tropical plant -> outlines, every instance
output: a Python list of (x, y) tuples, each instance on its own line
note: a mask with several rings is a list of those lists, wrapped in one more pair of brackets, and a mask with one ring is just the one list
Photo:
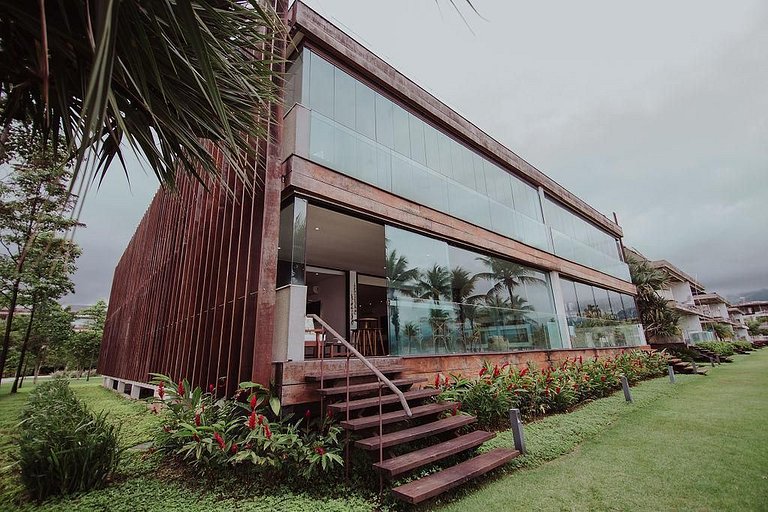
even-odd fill
[(56, 379), (37, 386), (30, 395), (23, 411), (20, 425), (19, 450), (18, 455), (22, 481), (29, 494), (35, 499), (41, 500), (51, 495), (70, 494), (104, 486), (109, 480), (120, 460), (121, 450), (118, 445), (118, 429), (108, 421), (106, 413), (94, 414), (89, 411), (83, 402), (77, 399), (65, 379)]
[(228, 0), (191, 0), (169, 1), (116, 0), (53, 2), (0, 1), (0, 150), (4, 149), (13, 120), (29, 123), (48, 140), (66, 142), (66, 150), (76, 156), (74, 173), (77, 177), (88, 153), (95, 152), (94, 171), (103, 174), (115, 156), (125, 167), (123, 141), (142, 156), (162, 183), (173, 186), (178, 170), (195, 177), (220, 174), (213, 152), (214, 144), (221, 150), (226, 166), (234, 170), (245, 183), (252, 183), (259, 174), (252, 172), (256, 138), (265, 137), (276, 91), (283, 27), (267, 2)]
[(667, 287), (669, 282), (669, 277), (667, 273), (659, 269), (652, 267), (648, 261), (638, 259), (629, 255), (627, 259), (633, 284), (636, 286), (638, 294), (636, 300), (641, 320), (648, 340), (657, 337), (670, 337), (679, 335), (680, 331), (678, 323), (680, 316), (671, 306), (669, 301), (660, 295), (659, 291)]
[(291, 478), (309, 478), (321, 472), (329, 472), (343, 465), (341, 454), (341, 429), (334, 421), (330, 410), (324, 417), (312, 419), (309, 409), (299, 421), (292, 422), (290, 416), (281, 415), (280, 401), (265, 388), (253, 382), (241, 383), (235, 396), (231, 399), (215, 397), (213, 385), (206, 393), (199, 387), (192, 389), (187, 380), (174, 381), (165, 375), (153, 374), (153, 383), (158, 386), (157, 397), (151, 400), (166, 408), (164, 421), (154, 443), (163, 452), (198, 467), (230, 467), (247, 463), (254, 469), (269, 470), (271, 478), (278, 474)]
[(701, 348), (712, 352), (719, 356), (726, 357), (731, 356), (735, 353), (733, 344), (727, 342), (721, 341), (709, 341), (705, 342), (700, 342), (695, 345)]
[(729, 340), (733, 339), (734, 335), (732, 328), (728, 325), (723, 323), (715, 323), (711, 325), (711, 329), (719, 340), (722, 341)]
[(664, 374), (668, 362), (663, 354), (634, 350), (608, 358), (585, 360), (580, 356), (564, 360), (557, 366), (538, 368), (531, 364), (520, 369), (508, 363), (498, 364), (485, 363), (476, 378), (454, 375), (448, 377), (438, 374), (435, 379), (435, 386), (441, 390), (440, 399), (459, 402), (461, 411), (476, 416), (480, 427), (501, 429), (508, 427), (508, 414), (510, 407), (519, 408), (523, 416), (528, 419), (547, 414), (563, 412), (581, 402), (605, 396), (619, 389), (622, 375), (631, 383)]

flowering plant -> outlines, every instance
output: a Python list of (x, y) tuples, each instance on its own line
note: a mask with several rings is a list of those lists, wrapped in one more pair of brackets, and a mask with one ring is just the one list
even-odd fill
[(605, 396), (620, 388), (621, 376), (625, 375), (630, 383), (663, 374), (666, 370), (666, 360), (663, 354), (636, 350), (605, 358), (584, 360), (582, 356), (564, 360), (559, 364), (540, 369), (531, 364), (520, 369), (508, 363), (500, 364), (484, 363), (476, 378), (466, 378), (459, 376), (444, 379), (440, 373), (435, 379), (435, 387), (443, 390), (438, 399), (460, 402), (464, 411), (477, 417), (479, 425), (484, 428), (506, 428), (509, 408), (518, 408), (526, 419), (548, 414), (564, 412), (584, 401)]
[(330, 416), (314, 422), (307, 418), (292, 422), (290, 416), (281, 414), (280, 401), (261, 385), (250, 382), (241, 383), (233, 398), (215, 397), (213, 385), (205, 392), (199, 387), (192, 389), (187, 379), (176, 383), (168, 376), (153, 373), (153, 381), (158, 387), (158, 395), (153, 401), (163, 403), (165, 420), (154, 441), (157, 447), (170, 455), (178, 456), (196, 466), (231, 466), (248, 463), (258, 468), (269, 468), (291, 474), (309, 477), (320, 471), (329, 471), (343, 464), (339, 439), (340, 429)]

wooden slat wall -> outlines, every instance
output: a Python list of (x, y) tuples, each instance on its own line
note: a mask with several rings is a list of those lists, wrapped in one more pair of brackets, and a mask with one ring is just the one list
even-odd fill
[[(214, 383), (219, 393), (232, 393), (240, 381), (251, 380), (268, 385), (272, 374), (272, 342), (281, 183), (281, 167), (278, 150), (282, 134), (282, 106), (279, 100), (273, 107), (268, 140), (252, 140), (251, 145), (258, 150), (254, 165), (256, 188), (246, 186), (224, 162), (214, 145), (209, 146), (221, 171), (221, 181), (204, 178), (205, 186), (190, 178), (181, 177), (175, 193), (158, 190), (115, 270), (98, 369), (101, 374), (133, 381), (148, 382), (150, 373), (164, 373), (176, 379), (188, 378), (193, 385), (207, 386)], [(275, 0), (274, 7), (284, 13), (287, 7), (285, 0)], [(273, 51), (282, 53), (284, 42), (275, 37)]]

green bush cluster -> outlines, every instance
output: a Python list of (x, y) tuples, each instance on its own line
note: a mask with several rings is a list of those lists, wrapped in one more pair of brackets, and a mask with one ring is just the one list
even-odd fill
[(95, 414), (88, 410), (84, 403), (77, 399), (65, 379), (56, 379), (40, 385), (31, 393), (22, 412), (22, 420), (20, 424), (19, 461), (22, 482), (28, 492), (34, 499), (41, 500), (49, 496), (59, 494), (66, 495), (104, 486), (117, 466), (122, 452), (118, 445), (118, 429), (108, 422), (106, 413)]
[(510, 408), (519, 408), (524, 418), (529, 419), (551, 413), (564, 412), (581, 402), (605, 396), (620, 388), (622, 375), (626, 376), (630, 383), (660, 375), (666, 371), (667, 363), (663, 353), (653, 354), (638, 350), (620, 354), (614, 358), (593, 359), (584, 361), (581, 356), (563, 362), (560, 366), (537, 369), (531, 364), (521, 370), (507, 363), (500, 366), (485, 363), (477, 378), (469, 379), (452, 375), (448, 378), (439, 373), (435, 379), (435, 386), (441, 389), (440, 399), (459, 402), (461, 411), (477, 416), (479, 426), (483, 428), (502, 429), (508, 427), (508, 412)]
[(233, 398), (216, 398), (210, 388), (207, 393), (198, 387), (191, 389), (187, 379), (176, 383), (167, 376), (156, 374), (154, 382), (158, 387), (158, 396), (151, 400), (162, 404), (165, 411), (162, 426), (155, 439), (155, 445), (169, 455), (177, 456), (195, 466), (218, 468), (249, 464), (258, 469), (269, 469), (273, 475), (284, 478), (311, 477), (323, 472), (329, 472), (342, 466), (340, 428), (334, 421), (330, 412), (324, 416), (314, 418), (309, 414), (292, 422), (292, 415), (280, 415), (280, 402), (260, 385), (250, 382), (241, 383), (239, 389)]
[(745, 341), (732, 341), (731, 344), (737, 349), (743, 351), (749, 351), (754, 350), (754, 349), (753, 345), (749, 342)]
[(706, 350), (708, 350), (722, 357), (732, 356), (735, 352), (733, 348), (733, 344), (723, 341), (710, 341), (704, 342), (697, 343), (697, 346)]

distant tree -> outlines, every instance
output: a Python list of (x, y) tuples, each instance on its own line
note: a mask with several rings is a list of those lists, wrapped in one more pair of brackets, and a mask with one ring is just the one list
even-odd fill
[(510, 301), (514, 300), (515, 293), (515, 289), (525, 283), (533, 284), (543, 282), (534, 273), (531, 269), (517, 263), (489, 256), (485, 257), (480, 257), (476, 258), (487, 267), (487, 271), (476, 274), (476, 279), (486, 279), (495, 282), (494, 287), (489, 290), (488, 295), (496, 295), (505, 290)]
[(438, 305), (441, 299), (451, 297), (451, 272), (446, 268), (435, 263), (432, 268), (422, 271), (415, 280), (414, 285), (414, 293), (418, 298), (431, 300), (434, 304)]
[(729, 325), (722, 323), (715, 323), (711, 325), (711, 329), (715, 334), (719, 341), (731, 340), (734, 336), (734, 333), (732, 329)]
[(90, 375), (90, 371), (98, 357), (103, 336), (104, 327), (106, 318), (107, 305), (102, 299), (92, 306), (81, 311), (78, 315), (87, 319), (88, 323), (86, 328), (76, 333), (71, 337), (68, 351), (72, 361), (78, 370), (86, 370), (86, 380), (89, 380)]
[[(14, 131), (10, 144), (14, 149), (9, 173), (0, 183), (0, 295), (7, 306), (8, 311), (0, 357), (0, 375), (4, 373), (10, 342), (13, 319), (17, 306), (21, 303), (31, 306), (33, 302), (49, 296), (59, 277), (45, 276), (49, 272), (61, 273), (62, 268), (72, 268), (70, 264), (79, 252), (74, 245), (66, 240), (67, 233), (79, 223), (71, 215), (75, 202), (68, 189), (71, 174), (62, 157), (54, 153), (49, 144), (44, 143), (36, 133), (22, 127)], [(35, 294), (34, 289), (46, 289), (50, 290)]]
[(58, 302), (51, 300), (45, 300), (37, 309), (36, 320), (33, 327), (32, 334), (29, 344), (30, 359), (34, 364), (34, 383), (36, 383), (42, 367), (51, 362), (60, 364), (65, 362), (65, 351), (74, 332), (72, 327), (73, 315), (69, 308), (62, 307)]

